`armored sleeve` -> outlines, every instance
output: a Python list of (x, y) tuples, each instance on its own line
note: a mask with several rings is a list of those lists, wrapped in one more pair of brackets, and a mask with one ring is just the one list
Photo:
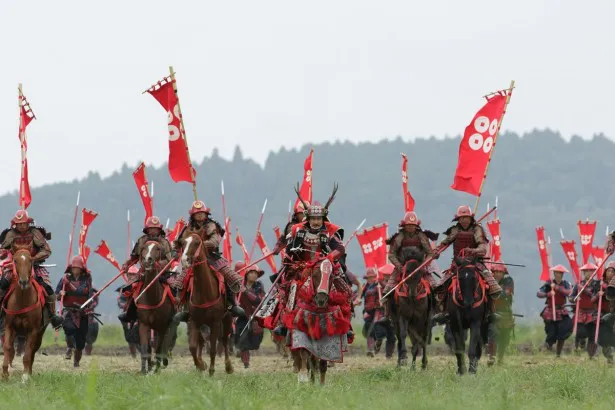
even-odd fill
[(476, 248), (476, 255), (482, 257), (487, 256), (487, 246), (488, 242), (483, 228), (479, 225), (476, 225), (474, 232), (474, 240), (478, 245)]
[(6, 249), (10, 250), (12, 246), (15, 236), (15, 232), (12, 230), (11, 230), (7, 232), (7, 233), (2, 244), (2, 249)]
[(537, 297), (540, 298), (546, 298), (548, 294), (551, 290), (551, 284), (550, 282), (546, 282), (539, 290), (537, 293)]
[(459, 229), (455, 226), (451, 228), (444, 234), (448, 235), (441, 241), (439, 246), (447, 246), (454, 242), (456, 238), (458, 230)]
[(203, 243), (205, 247), (209, 250), (217, 250), (219, 247), (221, 241), (221, 237), (219, 233), (218, 229), (215, 223), (211, 222), (206, 225), (205, 230), (205, 240)]
[(607, 254), (613, 253), (613, 252), (615, 249), (615, 232), (614, 232), (610, 234), (607, 243), (606, 250)]
[(33, 241), (37, 251), (33, 258), (33, 262), (40, 262), (45, 260), (52, 254), (51, 249), (49, 245), (42, 232), (37, 229), (33, 229), (32, 234), (33, 232)]
[(401, 267), (401, 264), (397, 256), (402, 240), (402, 236), (401, 234), (397, 234), (394, 238), (390, 245), (388, 255), (389, 261), (394, 265), (399, 268)]
[(514, 295), (514, 281), (511, 276), (506, 276), (503, 281), (502, 286), (503, 291), (505, 295), (509, 297), (513, 295)]
[(59, 296), (60, 292), (61, 291), (63, 290), (65, 278), (66, 278), (66, 274), (65, 276), (64, 274), (58, 283), (58, 284), (56, 287), (55, 293)]
[(419, 236), (423, 250), (425, 253), (425, 257), (428, 258), (433, 256), (433, 251), (427, 237), (423, 232), (419, 232)]

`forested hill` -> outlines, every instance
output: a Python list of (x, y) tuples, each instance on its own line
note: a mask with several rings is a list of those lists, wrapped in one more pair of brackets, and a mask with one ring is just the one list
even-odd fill
[[(610, 189), (610, 177), (615, 174), (615, 144), (603, 136), (597, 136), (589, 141), (576, 137), (568, 142), (552, 131), (535, 131), (522, 137), (508, 133), (498, 139), (479, 211), (481, 215), (497, 195), (499, 199), (499, 216), (502, 221), (502, 241), (504, 260), (528, 266), (524, 269), (516, 268), (511, 270), (516, 282), (515, 310), (536, 319), (541, 303), (534, 297), (539, 284), (539, 261), (534, 227), (543, 224), (554, 241), (554, 263), (565, 263), (559, 242), (560, 226), (568, 238), (578, 240), (577, 220), (588, 217), (599, 221), (600, 242), (606, 225), (615, 226), (615, 218), (610, 206), (615, 201), (615, 192)], [(474, 204), (474, 198), (450, 189), (456, 165), (459, 139), (421, 139), (411, 142), (398, 139), (376, 143), (327, 143), (314, 146), (314, 199), (325, 202), (335, 180), (341, 188), (331, 209), (331, 219), (346, 228), (347, 236), (366, 217), (368, 226), (389, 221), (391, 234), (404, 213), (400, 179), (401, 151), (409, 156), (409, 187), (417, 203), (416, 209), (426, 228), (442, 233), (448, 226), (458, 204)], [(233, 234), (238, 226), (249, 248), (264, 200), (269, 199), (262, 229), (271, 248), (274, 242), (273, 225), (286, 223), (289, 199), (295, 201), (293, 187), (303, 176), (303, 162), (311, 147), (306, 145), (300, 150), (282, 150), (269, 155), (264, 168), (244, 157), (238, 148), (231, 162), (214, 153), (197, 164), (199, 196), (213, 209), (213, 216), (221, 221), (220, 181), (224, 179), (228, 214), (232, 218)], [(131, 174), (141, 159), (137, 158), (105, 180), (93, 172), (84, 180), (46, 186), (32, 190), (33, 202), (29, 210), (38, 222), (53, 233), (51, 262), (59, 265), (51, 271), (54, 282), (58, 281), (66, 262), (68, 239), (77, 192), (81, 190), (81, 205), (100, 213), (90, 230), (88, 242), (93, 250), (102, 238), (107, 240), (118, 260), (126, 256), (126, 210), (131, 209), (133, 240), (139, 235), (143, 220), (143, 209)], [(147, 168), (147, 179), (155, 181), (155, 212), (164, 221), (186, 215), (192, 201), (191, 185), (185, 183), (173, 184), (165, 166), (159, 169)], [(115, 273), (109, 263), (92, 254), (89, 265), (99, 286)], [(7, 225), (18, 204), (16, 194), (0, 196), (0, 218)], [(362, 273), (363, 261), (356, 239), (349, 247), (349, 265), (353, 271)], [(100, 312), (115, 313), (115, 293), (109, 290), (101, 300)], [(443, 266), (450, 260), (447, 253), (438, 262)], [(236, 246), (234, 253), (236, 259), (241, 253)]]

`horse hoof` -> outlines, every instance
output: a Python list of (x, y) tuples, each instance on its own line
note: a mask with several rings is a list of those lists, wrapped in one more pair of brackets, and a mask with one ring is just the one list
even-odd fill
[(228, 364), (230, 365), (225, 366), (225, 370), (227, 374), (232, 374), (234, 373), (234, 369), (232, 365), (233, 364)]
[(412, 362), (410, 367), (411, 369), (411, 370), (415, 371), (416, 369), (416, 363), (414, 362)]
[(30, 378), (29, 374), (25, 373), (21, 375), (23, 376), (22, 377), (21, 380), (22, 384), (29, 383), (27, 382), (31, 379)]
[(297, 377), (297, 381), (300, 383), (304, 383), (308, 382), (309, 378), (308, 378), (307, 374), (302, 373), (298, 373)]
[(165, 358), (162, 360), (162, 364), (164, 368), (168, 367), (169, 362), (168, 358)]
[(212, 368), (210, 368), (209, 371), (209, 375), (211, 378), (214, 374), (215, 370)]
[(408, 363), (407, 359), (400, 359), (398, 362), (398, 367), (404, 367), (408, 365)]

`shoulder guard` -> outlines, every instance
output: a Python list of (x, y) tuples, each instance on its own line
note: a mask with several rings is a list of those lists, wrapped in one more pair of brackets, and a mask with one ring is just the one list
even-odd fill
[(11, 230), (11, 228), (5, 228), (0, 234), (0, 243), (4, 243), (5, 240), (7, 235)]
[(225, 233), (225, 229), (220, 225), (220, 223), (213, 219), (209, 218), (208, 221), (209, 222), (214, 223), (217, 229), (220, 236), (223, 237)]
[(45, 240), (51, 240), (52, 238), (51, 232), (47, 232), (45, 228), (37, 226), (32, 228), (35, 233), (37, 229), (40, 232)]
[(457, 228), (457, 225), (454, 225), (450, 227), (443, 233), (448, 236), (449, 235), (452, 233), (455, 228)]
[(422, 231), (429, 240), (433, 241), (437, 241), (438, 237), (439, 237), (439, 233), (435, 233), (429, 230), (422, 230)]
[(395, 239), (399, 234), (399, 232), (394, 233), (391, 237), (386, 240), (386, 244), (388, 245), (392, 244)]
[(332, 237), (336, 235), (338, 236), (340, 240), (343, 240), (344, 234), (344, 230), (338, 226), (329, 222), (324, 222), (324, 226), (329, 236)]
[(303, 223), (297, 223), (299, 224), (294, 224), (291, 229), (291, 233), (293, 237), (301, 230), (305, 230), (305, 224)]
[(486, 234), (486, 232), (484, 228), (480, 224), (476, 223), (475, 225), (475, 229), (478, 229), (486, 243), (489, 243), (489, 240)]

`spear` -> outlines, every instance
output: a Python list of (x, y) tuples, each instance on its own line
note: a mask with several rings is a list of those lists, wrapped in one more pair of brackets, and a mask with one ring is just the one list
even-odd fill
[(110, 280), (99, 290), (91, 297), (84, 303), (81, 305), (80, 309), (84, 309), (84, 307), (88, 305), (116, 280), (125, 273), (124, 270), (120, 270), (120, 272)]
[(257, 226), (255, 239), (254, 239), (249, 255), (250, 260), (252, 259), (253, 253), (255, 249), (255, 246), (257, 242), (260, 231), (261, 226), (264, 215), (264, 213), (266, 209), (267, 203), (267, 199), (265, 199), (265, 200)]
[(223, 216), (223, 220), (226, 225), (227, 218), (226, 213), (226, 207), (225, 194), (224, 183), (222, 179), (221, 182), (221, 190), (222, 202)]
[(347, 247), (351, 240), (355, 237), (358, 232), (362, 227), (366, 221), (366, 219), (363, 219), (362, 221), (353, 232), (346, 242), (344, 243), (344, 247)]
[(288, 211), (288, 222), (292, 221), (291, 220), (292, 204), (292, 200), (289, 200)]
[[(433, 256), (428, 258), (422, 263), (412, 272), (408, 275), (402, 280), (392, 289), (383, 296), (381, 300), (385, 299), (398, 288), (409, 279), (417, 272), (424, 268), (424, 267), (429, 265), (434, 258)], [(497, 209), (494, 207), (480, 218), (478, 219), (476, 223), (479, 223), (487, 217), (493, 212)], [(438, 253), (441, 253), (451, 245), (449, 244), (443, 247)]]

